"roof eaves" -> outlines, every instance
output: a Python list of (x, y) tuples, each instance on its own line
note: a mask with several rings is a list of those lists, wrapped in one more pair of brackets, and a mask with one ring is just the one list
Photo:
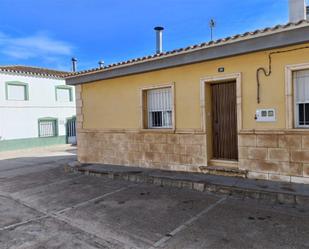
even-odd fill
[(51, 74), (39, 73), (31, 72), (23, 70), (15, 70), (3, 68), (0, 68), (0, 72), (7, 73), (19, 74), (28, 75), (39, 76), (51, 78), (64, 79), (65, 79), (65, 74), (62, 76), (55, 74)]
[(206, 43), (202, 43), (195, 45), (190, 46), (161, 53), (129, 60), (109, 65), (103, 68), (96, 68), (79, 72), (69, 74), (64, 78), (70, 79), (87, 75), (106, 72), (112, 70), (130, 66), (154, 61), (164, 59), (175, 56), (195, 52), (201, 50), (208, 49), (221, 46), (261, 37), (271, 35), (278, 33), (285, 32), (292, 30), (296, 30), (303, 27), (309, 27), (309, 22), (305, 20), (295, 23), (289, 23), (285, 25), (277, 25), (271, 28), (265, 28), (260, 30), (256, 30), (251, 32), (246, 32), (242, 34), (239, 34), (214, 41)]

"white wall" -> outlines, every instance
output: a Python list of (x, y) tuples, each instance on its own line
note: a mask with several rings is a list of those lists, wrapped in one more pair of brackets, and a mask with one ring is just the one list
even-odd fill
[[(55, 90), (55, 86), (61, 85), (65, 85), (65, 81), (57, 79), (13, 74), (0, 72), (0, 140), (38, 137), (38, 118), (53, 117), (58, 119), (58, 127), (59, 135), (65, 135), (65, 125), (66, 119), (75, 115), (75, 93), (74, 88), (72, 88), (73, 100), (72, 102), (67, 102), (63, 103), (56, 101)], [(5, 86), (7, 81), (19, 81), (28, 84), (29, 100), (25, 101), (20, 101), (6, 100), (6, 93)]]

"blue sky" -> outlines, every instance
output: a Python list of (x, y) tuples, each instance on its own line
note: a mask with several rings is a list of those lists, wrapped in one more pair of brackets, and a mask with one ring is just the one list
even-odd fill
[(208, 23), (210, 18), (214, 18), (217, 24), (214, 33), (215, 39), (235, 34), (288, 22), (288, 0), (248, 0), (244, 1), (234, 0), (100, 0), (0, 0), (0, 65), (17, 64), (39, 66), (64, 70), (70, 70), (70, 59), (73, 55), (78, 58), (78, 70), (96, 67), (99, 60), (103, 60), (107, 64), (154, 53), (155, 49), (155, 34), (153, 30), (154, 26), (160, 25), (165, 27), (163, 41), (163, 50), (169, 50), (210, 40), (210, 34)]

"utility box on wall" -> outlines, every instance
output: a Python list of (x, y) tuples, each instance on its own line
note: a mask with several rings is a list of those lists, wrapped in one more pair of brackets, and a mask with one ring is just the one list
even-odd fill
[(257, 109), (256, 111), (255, 118), (257, 122), (275, 122), (276, 120), (276, 114), (275, 109)]

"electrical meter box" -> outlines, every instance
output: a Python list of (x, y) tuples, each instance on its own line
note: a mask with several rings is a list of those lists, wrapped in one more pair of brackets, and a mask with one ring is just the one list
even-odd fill
[(255, 118), (257, 122), (275, 122), (276, 120), (276, 114), (275, 109), (257, 109), (256, 112)]

